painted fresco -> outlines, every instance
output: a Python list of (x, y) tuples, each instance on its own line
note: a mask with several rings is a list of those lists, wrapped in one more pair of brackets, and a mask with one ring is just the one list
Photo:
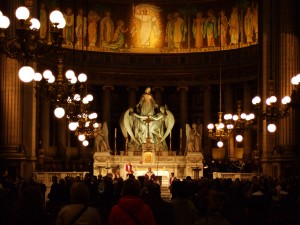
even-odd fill
[(40, 36), (46, 40), (51, 41), (48, 16), (53, 9), (58, 8), (63, 12), (66, 23), (63, 33), (65, 40), (64, 47), (81, 50), (108, 52), (145, 53), (182, 53), (216, 51), (225, 50), (243, 47), (258, 43), (258, 5), (256, 1), (240, 0), (235, 1), (231, 0), (207, 1), (191, 4), (174, 4), (170, 3), (166, 4), (136, 3), (114, 3), (94, 1), (74, 1), (64, 0), (58, 4), (56, 1), (39, 1), (39, 15), (41, 23)]

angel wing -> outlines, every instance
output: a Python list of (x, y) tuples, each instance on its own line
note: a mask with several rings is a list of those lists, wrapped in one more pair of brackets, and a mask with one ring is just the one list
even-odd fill
[(137, 143), (139, 144), (138, 140), (135, 137), (134, 132), (133, 134), (134, 119), (132, 115), (129, 114), (132, 112), (133, 112), (133, 108), (129, 108), (124, 114), (123, 120), (124, 126), (129, 135), (132, 139), (133, 140)]
[(128, 136), (127, 130), (124, 123), (124, 116), (126, 111), (123, 113), (122, 114), (120, 118), (119, 123), (122, 133), (125, 138), (129, 137)]
[(165, 140), (165, 139), (170, 133), (175, 123), (175, 119), (173, 114), (171, 113), (172, 112), (166, 109), (166, 115), (164, 120), (166, 128), (166, 132), (165, 132), (163, 137), (161, 138), (161, 142)]
[(108, 127), (107, 122), (103, 122), (102, 130), (103, 132), (103, 138), (105, 143), (106, 143), (108, 150), (110, 150), (110, 148), (108, 138)]

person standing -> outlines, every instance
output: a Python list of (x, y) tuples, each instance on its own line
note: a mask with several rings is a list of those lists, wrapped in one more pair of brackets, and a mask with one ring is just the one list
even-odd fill
[(156, 222), (153, 213), (151, 209), (148, 205), (144, 203), (140, 196), (141, 192), (141, 185), (139, 181), (133, 178), (128, 178), (130, 179), (125, 180), (122, 188), (122, 195), (117, 204), (113, 206), (109, 215), (108, 220), (108, 225), (125, 225), (123, 224), (132, 225), (136, 225), (140, 224), (147, 225), (156, 225)]
[(198, 12), (195, 19), (193, 21), (193, 26), (192, 28), (193, 36), (195, 40), (195, 48), (199, 48), (198, 49), (203, 47), (203, 39), (204, 37), (203, 30), (205, 19), (202, 12)]
[(132, 166), (130, 161), (127, 161), (129, 162), (125, 165), (126, 177), (128, 177), (131, 173), (132, 175), (134, 171), (133, 170), (133, 166)]
[(155, 181), (156, 179), (156, 177), (154, 173), (153, 172), (151, 167), (149, 167), (147, 172), (145, 174), (145, 179), (151, 180)]
[(187, 28), (186, 24), (179, 11), (176, 11), (174, 15), (175, 19), (174, 17), (174, 42), (175, 48), (179, 49), (182, 48), (182, 43), (185, 42), (185, 36), (187, 32)]
[(111, 13), (110, 11), (106, 11), (105, 13), (105, 17), (102, 18), (100, 25), (100, 46), (105, 46), (112, 41), (114, 34), (114, 24), (112, 19), (111, 18)]

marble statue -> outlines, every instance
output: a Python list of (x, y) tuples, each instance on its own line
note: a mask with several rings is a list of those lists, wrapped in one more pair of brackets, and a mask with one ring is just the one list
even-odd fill
[(174, 125), (175, 121), (174, 117), (170, 110), (168, 110), (166, 106), (159, 106), (155, 101), (151, 93), (151, 88), (147, 87), (144, 93), (141, 97), (139, 102), (134, 109), (130, 108), (124, 112), (120, 120), (120, 124), (122, 132), (124, 136), (128, 141), (128, 149), (137, 150), (141, 150), (145, 144), (153, 144), (153, 149), (158, 150), (163, 150), (167, 151), (168, 149), (166, 142), (166, 138), (170, 133)]
[(95, 131), (94, 146), (94, 151), (97, 152), (103, 152), (110, 151), (110, 149), (108, 139), (108, 129), (107, 124), (105, 121), (102, 125), (102, 123), (97, 124), (99, 125), (96, 132)]
[(186, 143), (186, 151), (189, 152), (197, 152), (201, 151), (202, 135), (203, 129), (203, 125), (201, 124), (197, 125), (196, 123), (193, 123), (191, 128), (189, 124), (186, 124), (186, 138), (187, 136)]

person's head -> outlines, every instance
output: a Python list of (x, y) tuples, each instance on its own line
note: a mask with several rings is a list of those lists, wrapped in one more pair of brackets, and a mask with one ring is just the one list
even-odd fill
[(122, 196), (140, 196), (141, 190), (141, 185), (139, 181), (133, 178), (128, 178), (128, 179), (124, 181), (122, 191)]
[(151, 172), (152, 172), (152, 168), (150, 167), (148, 167), (148, 171)]
[(150, 93), (151, 92), (151, 88), (149, 87), (147, 87), (145, 91), (146, 93)]
[(88, 187), (85, 183), (81, 182), (74, 182), (71, 187), (70, 192), (70, 196), (71, 200), (73, 203), (77, 203), (86, 204), (88, 202), (89, 198), (89, 191)]
[(174, 177), (174, 172), (171, 172), (171, 176)]

